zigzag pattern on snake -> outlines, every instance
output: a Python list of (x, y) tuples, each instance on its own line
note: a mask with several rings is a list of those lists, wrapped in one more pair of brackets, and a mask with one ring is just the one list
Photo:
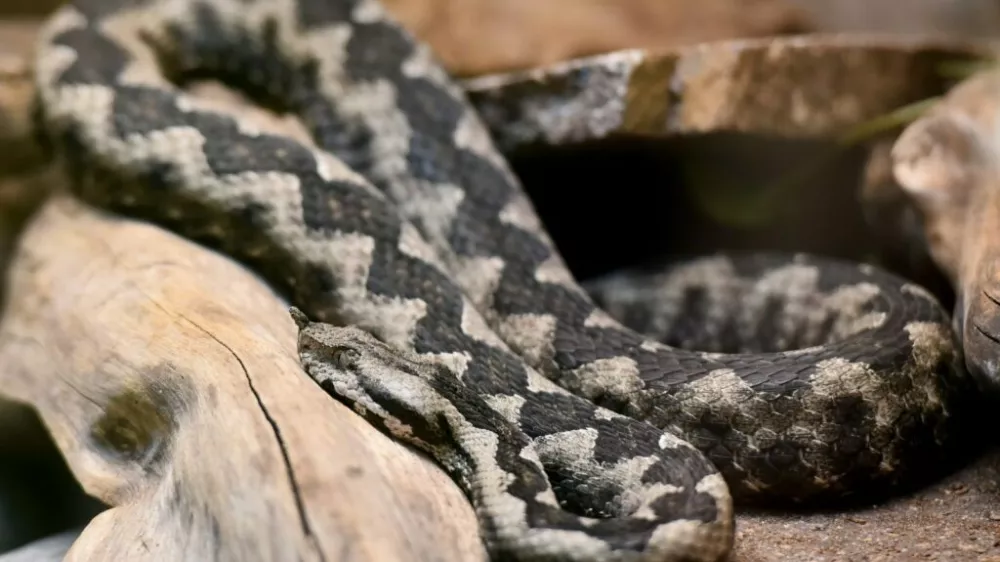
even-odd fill
[[(568, 271), (523, 190), (464, 96), (430, 54), (372, 0), (79, 0), (55, 13), (43, 33), (36, 66), (42, 127), (72, 172), (76, 193), (99, 206), (158, 223), (244, 261), (287, 295), (300, 328), (300, 352), (306, 371), (328, 391), (387, 432), (428, 452), (450, 472), (475, 505), (487, 545), (498, 560), (717, 560), (726, 557), (733, 543), (733, 497), (750, 502), (779, 498), (806, 501), (850, 492), (859, 483), (895, 480), (915, 451), (939, 446), (948, 436), (952, 397), (967, 384), (946, 314), (927, 291), (869, 266), (802, 256), (713, 257), (649, 277), (615, 275), (583, 289)], [(206, 75), (240, 87), (266, 104), (297, 115), (310, 131), (314, 145), (260, 132), (184, 93), (176, 84)]]

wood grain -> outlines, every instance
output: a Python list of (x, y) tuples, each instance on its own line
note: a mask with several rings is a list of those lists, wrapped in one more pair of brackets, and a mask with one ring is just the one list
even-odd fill
[[(388, 438), (320, 389), (300, 368), (295, 347), (296, 330), (281, 299), (248, 270), (226, 258), (151, 225), (100, 213), (64, 193), (65, 177), (31, 150), (28, 107), (32, 97), (27, 59), (10, 54), (0, 84), (0, 119), (4, 149), (0, 171), (0, 254), (8, 254), (4, 312), (0, 322), (0, 387), (4, 396), (34, 406), (83, 490), (112, 507), (87, 524), (65, 559), (94, 561), (289, 560), (467, 561), (485, 558), (473, 511), (455, 484), (433, 462)], [(191, 90), (202, 102), (240, 114), (263, 128), (309, 140), (299, 122), (263, 111), (222, 88), (200, 83)]]
[(961, 334), (967, 365), (974, 374), (987, 376), (995, 384), (1000, 381), (1000, 252), (1000, 144), (996, 133), (1000, 125), (1000, 69), (994, 67), (973, 75), (951, 90), (928, 112), (905, 129), (893, 146), (891, 151), (893, 176), (919, 213), (930, 256), (948, 277), (957, 292), (956, 323)]
[(35, 406), (84, 490), (113, 507), (92, 521), (71, 549), (66, 560), (188, 561), (193, 560), (296, 560), (463, 561), (483, 558), (472, 511), (455, 485), (436, 466), (378, 432), (326, 394), (302, 373), (295, 351), (295, 328), (283, 304), (262, 282), (234, 262), (149, 225), (101, 214), (60, 193), (44, 205), (23, 235), (11, 264), (7, 311), (0, 324), (0, 386), (7, 395)]

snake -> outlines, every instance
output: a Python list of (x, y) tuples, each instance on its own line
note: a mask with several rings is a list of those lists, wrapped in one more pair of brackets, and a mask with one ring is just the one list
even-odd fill
[[(153, 223), (240, 261), (287, 298), (303, 369), (318, 386), (380, 430), (430, 456), (453, 478), (475, 510), (485, 551), (496, 561), (713, 561), (726, 559), (735, 546), (735, 506), (820, 503), (904, 481), (926, 455), (943, 449), (955, 432), (959, 399), (972, 387), (948, 313), (934, 296), (914, 282), (871, 264), (804, 253), (717, 253), (658, 267), (624, 269), (580, 282), (565, 263), (518, 178), (459, 84), (421, 41), (376, 0), (74, 0), (55, 11), (42, 29), (35, 56), (36, 114), (40, 136), (66, 170), (72, 193), (97, 208)], [(308, 132), (304, 139), (266, 130), (191, 93), (186, 85), (208, 77), (226, 84), (263, 106), (298, 118)]]

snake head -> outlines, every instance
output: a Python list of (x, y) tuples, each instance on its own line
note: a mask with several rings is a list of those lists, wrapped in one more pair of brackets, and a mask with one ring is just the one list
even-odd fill
[[(425, 401), (446, 387), (449, 393), (469, 392), (440, 365), (422, 359), (413, 353), (399, 349), (382, 341), (368, 331), (352, 326), (337, 326), (321, 322), (314, 322), (298, 309), (292, 307), (289, 312), (299, 328), (298, 349), (301, 363), (307, 374), (335, 397), (366, 417), (384, 422), (389, 417), (402, 415), (402, 411), (417, 412), (421, 400)], [(381, 412), (374, 418), (370, 415), (374, 412)], [(393, 410), (393, 414), (387, 413), (386, 408)], [(410, 418), (419, 418), (415, 413)]]
[(367, 331), (351, 326), (337, 326), (321, 322), (313, 322), (299, 309), (292, 307), (289, 312), (299, 329), (298, 340), (298, 348), (304, 367), (314, 379), (320, 373), (330, 374), (334, 371), (349, 371), (358, 373), (387, 367), (397, 360), (399, 353)]

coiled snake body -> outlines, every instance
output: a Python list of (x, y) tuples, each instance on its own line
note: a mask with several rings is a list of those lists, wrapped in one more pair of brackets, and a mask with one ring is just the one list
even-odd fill
[[(914, 453), (947, 438), (951, 397), (965, 381), (947, 315), (925, 290), (869, 266), (802, 256), (711, 257), (650, 276), (612, 276), (583, 289), (568, 271), (517, 181), (463, 95), (424, 47), (393, 22), (375, 0), (79, 0), (55, 13), (42, 34), (36, 67), (41, 126), (72, 172), (76, 193), (95, 204), (163, 225), (244, 261), (287, 295), (300, 330), (299, 351), (309, 376), (383, 430), (428, 452), (452, 474), (478, 510), (485, 542), (497, 560), (719, 560), (733, 543), (733, 499), (807, 501), (850, 492), (858, 484), (894, 480)], [(185, 94), (175, 83), (206, 75), (237, 85), (261, 101), (301, 117), (315, 144), (255, 130)]]

